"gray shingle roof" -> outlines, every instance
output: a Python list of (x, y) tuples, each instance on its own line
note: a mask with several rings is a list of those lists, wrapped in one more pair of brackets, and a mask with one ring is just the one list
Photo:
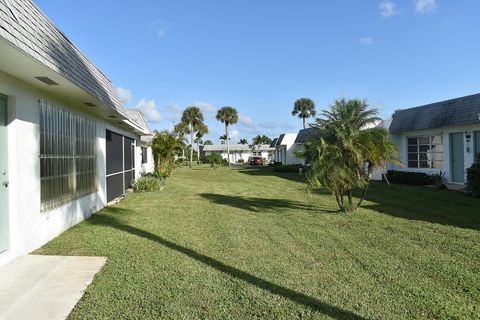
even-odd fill
[(273, 139), (272, 143), (270, 145), (271, 148), (274, 148), (275, 147), (278, 140), (278, 138), (274, 138), (276, 139)]
[(308, 128), (300, 130), (296, 138), (295, 143), (298, 144), (302, 144), (306, 142), (307, 142), (308, 139), (313, 138), (320, 137), (321, 135), (320, 130), (316, 128)]
[(110, 80), (82, 54), (78, 48), (29, 0), (0, 0), (0, 36), (44, 65), (48, 67), (104, 103), (108, 106), (124, 114), (123, 107)]
[(280, 146), (282, 143), (285, 136), (285, 134), (281, 134), (278, 139), (276, 145), (276, 146)]
[(480, 94), (467, 96), (439, 102), (417, 107), (403, 110), (399, 110), (394, 113), (392, 123), (389, 130), (394, 133), (446, 127), (458, 125), (480, 123)]
[(127, 109), (125, 110), (130, 119), (131, 119), (139, 125), (149, 131), (150, 131), (150, 129), (146, 120), (143, 114), (140, 110), (136, 109)]

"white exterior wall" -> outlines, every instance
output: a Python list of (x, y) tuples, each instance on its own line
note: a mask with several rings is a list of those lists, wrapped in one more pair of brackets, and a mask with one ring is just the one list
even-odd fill
[[(445, 172), (445, 177), (448, 181), (452, 181), (450, 146), (450, 133), (463, 133), (464, 143), (464, 170), (468, 169), (473, 163), (475, 159), (474, 147), (475, 149), (474, 132), (476, 131), (480, 131), (480, 124), (473, 125), (458, 126), (428, 130), (422, 130), (409, 132), (405, 132), (400, 134), (391, 134), (392, 140), (396, 145), (399, 150), (399, 159), (404, 166), (400, 167), (389, 164), (387, 167), (388, 170), (394, 170), (415, 172), (434, 173)], [(421, 168), (408, 168), (407, 137), (425, 136), (426, 135), (442, 135), (443, 139), (443, 169)], [(469, 141), (467, 141), (466, 135), (470, 135)]]
[(39, 159), (40, 147), (39, 118), (40, 114), (39, 99), (45, 99), (60, 106), (69, 107), (69, 101), (60, 100), (20, 81), (10, 76), (0, 72), (0, 93), (8, 97), (8, 149), (2, 149), (1, 153), (8, 150), (8, 177), (10, 184), (8, 188), (8, 201), (10, 244), (8, 250), (0, 255), (0, 266), (20, 255), (28, 253), (40, 247), (72, 226), (86, 219), (106, 205), (106, 183), (105, 174), (106, 146), (105, 137), (107, 129), (138, 139), (135, 135), (119, 128), (89, 113), (88, 106), (83, 110), (72, 110), (77, 113), (82, 113), (95, 118), (97, 125), (97, 167), (98, 191), (89, 195), (80, 198), (46, 213), (41, 213), (40, 184), (40, 163)]
[(280, 146), (276, 146), (276, 160), (274, 161), (280, 162), (284, 165), (297, 164), (304, 164), (304, 160), (296, 157), (295, 154), (296, 151), (300, 150), (301, 145), (295, 143), (296, 138), (298, 133), (287, 133), (283, 138)]

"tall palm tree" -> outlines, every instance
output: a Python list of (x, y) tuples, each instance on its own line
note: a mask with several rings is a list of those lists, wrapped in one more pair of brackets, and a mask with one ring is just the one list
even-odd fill
[[(189, 132), (188, 124), (181, 122), (174, 126), (173, 132), (177, 134), (178, 137), (182, 142), (186, 142), (186, 136)], [(182, 158), (184, 162), (185, 156), (185, 149), (184, 145), (186, 144), (183, 144), (182, 151)]]
[(247, 139), (240, 139), (238, 143), (239, 144), (244, 145), (248, 144), (248, 143)]
[(292, 113), (293, 116), (297, 115), (298, 117), (303, 119), (303, 127), (305, 130), (306, 126), (306, 118), (314, 117), (316, 114), (315, 108), (315, 104), (312, 99), (306, 98), (301, 98), (297, 100), (296, 100), (294, 104), (294, 107)]
[(230, 125), (237, 123), (238, 119), (238, 114), (235, 108), (228, 106), (226, 106), (218, 110), (216, 117), (217, 120), (220, 121), (225, 124), (225, 130), (226, 142), (227, 148), (228, 166), (230, 166), (230, 159), (229, 138), (229, 133), (228, 129)]
[(207, 134), (208, 134), (208, 126), (202, 122), (197, 125), (196, 141), (197, 145), (197, 163), (199, 166), (200, 162), (200, 150), (199, 146), (202, 141), (203, 136)]
[[(379, 120), (376, 109), (370, 109), (366, 101), (341, 99), (335, 101), (327, 111), (323, 111), (315, 126), (321, 131), (321, 138), (308, 142), (305, 153), (311, 160), (311, 165), (307, 173), (307, 179), (310, 186), (323, 186), (333, 194), (341, 211), (348, 212), (354, 211), (361, 204), (367, 192), (373, 170), (384, 167), (387, 162), (400, 163), (396, 160), (397, 154), (397, 149), (391, 141), (387, 131), (380, 128), (365, 129), (374, 124)], [(357, 187), (363, 191), (360, 200), (357, 205), (353, 205), (353, 191)]]
[(190, 139), (190, 156), (189, 167), (192, 168), (193, 158), (193, 152), (194, 134), (197, 129), (198, 125), (203, 122), (204, 118), (202, 113), (200, 109), (199, 108), (195, 106), (191, 106), (184, 110), (182, 117), (181, 122), (188, 125), (189, 129), (189, 132), (191, 136)]

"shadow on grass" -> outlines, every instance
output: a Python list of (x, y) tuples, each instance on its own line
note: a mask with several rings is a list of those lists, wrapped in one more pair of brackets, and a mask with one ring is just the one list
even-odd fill
[(301, 202), (283, 199), (261, 198), (253, 198), (249, 197), (235, 196), (216, 194), (207, 193), (198, 194), (199, 196), (215, 204), (225, 205), (253, 212), (260, 212), (268, 210), (281, 209), (292, 209), (310, 211), (314, 210), (314, 206), (305, 204)]
[[(152, 233), (126, 224), (111, 216), (103, 214), (97, 214), (87, 221), (91, 224), (107, 226), (119, 230), (153, 241), (170, 249), (178, 252), (230, 276), (287, 299), (316, 311), (337, 319), (366, 319), (354, 313), (331, 305), (306, 295), (284, 287), (245, 272), (239, 269), (227, 265), (220, 261), (202, 254), (196, 251), (170, 241)], [(113, 214), (118, 210), (109, 207), (109, 211)], [(118, 212), (124, 213), (126, 209), (122, 209)]]
[(243, 167), (241, 168), (236, 170), (240, 173), (252, 176), (273, 176), (293, 181), (300, 182), (305, 182), (305, 180), (303, 176), (297, 173), (283, 173), (275, 172), (273, 167)]
[(421, 187), (393, 184), (390, 186), (379, 182), (372, 184), (366, 199), (371, 203), (364, 203), (363, 208), (369, 209), (395, 217), (457, 227), (467, 229), (480, 230), (480, 200), (472, 198), (458, 192), (447, 190), (436, 190), (432, 188)]

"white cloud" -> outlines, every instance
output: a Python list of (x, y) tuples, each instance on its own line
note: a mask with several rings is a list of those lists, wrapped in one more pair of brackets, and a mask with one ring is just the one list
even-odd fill
[(158, 110), (157, 109), (156, 104), (154, 100), (151, 100), (141, 99), (136, 106), (136, 108), (140, 110), (144, 114), (147, 121), (152, 122), (159, 122), (162, 118)]
[(383, 17), (388, 17), (392, 16), (396, 14), (396, 5), (394, 2), (385, 0), (382, 0), (379, 5), (380, 12)]
[(167, 34), (167, 28), (166, 28), (164, 23), (161, 19), (157, 19), (157, 20), (152, 21), (149, 23), (149, 27), (154, 30), (156, 35), (159, 39), (164, 39)]
[(116, 90), (118, 99), (124, 104), (131, 102), (132, 98), (132, 94), (131, 90), (120, 87), (117, 87)]
[(369, 46), (374, 44), (374, 39), (370, 37), (362, 37), (360, 40), (360, 42), (364, 45)]
[(239, 131), (235, 129), (236, 130), (232, 130), (229, 136), (231, 139), (236, 140), (240, 137), (240, 133)]
[(241, 124), (245, 126), (250, 127), (254, 126), (254, 124), (251, 118), (247, 116), (240, 114), (239, 115), (238, 120), (239, 124)]
[(426, 14), (435, 12), (436, 8), (437, 8), (437, 4), (436, 0), (415, 0), (415, 13)]
[(165, 108), (166, 113), (168, 114), (167, 119), (171, 121), (175, 121), (176, 122), (180, 120), (183, 111), (182, 109), (179, 105), (174, 102), (173, 102), (168, 105)]
[(202, 112), (207, 113), (214, 113), (216, 110), (216, 108), (211, 104), (207, 102), (201, 101), (196, 101), (198, 102), (194, 102), (193, 105), (199, 107)]

